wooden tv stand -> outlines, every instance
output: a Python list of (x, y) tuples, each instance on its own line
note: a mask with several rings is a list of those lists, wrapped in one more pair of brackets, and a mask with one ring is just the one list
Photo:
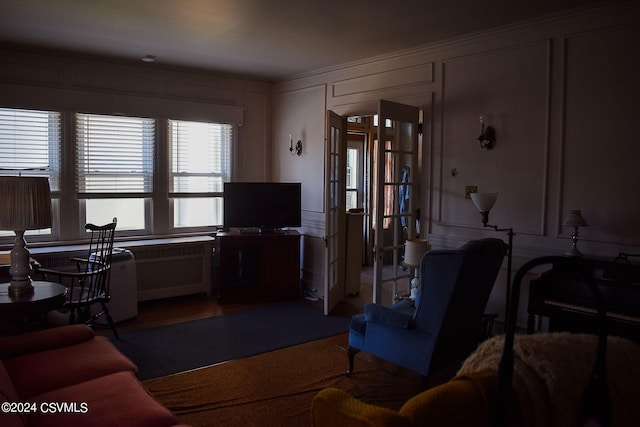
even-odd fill
[(220, 303), (254, 300), (268, 300), (292, 298), (300, 295), (300, 234), (296, 231), (265, 233), (242, 233), (238, 231), (219, 232), (216, 237), (217, 293)]

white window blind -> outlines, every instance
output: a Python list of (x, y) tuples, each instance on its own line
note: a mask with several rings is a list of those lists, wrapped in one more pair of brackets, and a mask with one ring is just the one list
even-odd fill
[(0, 108), (0, 173), (4, 175), (49, 176), (51, 191), (59, 191), (61, 134), (60, 129), (60, 113), (47, 111)]
[(77, 114), (77, 192), (79, 198), (130, 197), (150, 196), (153, 189), (153, 169), (155, 130), (155, 119), (87, 114)]
[(170, 197), (202, 197), (221, 196), (223, 191), (223, 182), (229, 181), (231, 174), (231, 149), (233, 137), (233, 125), (169, 120), (169, 134), (171, 153)]

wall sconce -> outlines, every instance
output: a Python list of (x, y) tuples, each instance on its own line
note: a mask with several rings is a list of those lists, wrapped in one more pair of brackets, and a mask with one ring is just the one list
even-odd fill
[(566, 252), (565, 251), (565, 255), (572, 256), (582, 256), (582, 253), (578, 250), (577, 246), (578, 236), (578, 231), (579, 227), (583, 227), (588, 226), (588, 224), (581, 214), (581, 210), (569, 210), (569, 211), (563, 222), (563, 226), (569, 226), (573, 227), (573, 234), (571, 239), (572, 243), (571, 249)]
[(479, 118), (480, 122), (480, 134), (477, 139), (480, 143), (481, 148), (489, 150), (493, 149), (495, 145), (496, 139), (496, 135), (494, 127), (490, 126), (485, 126), (484, 121), (484, 117), (482, 114)]
[(289, 150), (291, 155), (301, 156), (302, 152), (302, 141), (300, 140), (297, 141), (294, 147), (293, 140), (291, 134), (289, 134), (289, 139), (290, 145)]

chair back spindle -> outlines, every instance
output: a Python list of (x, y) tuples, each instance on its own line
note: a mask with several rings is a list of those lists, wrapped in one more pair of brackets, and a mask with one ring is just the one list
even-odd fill
[[(118, 337), (113, 321), (109, 313), (107, 304), (110, 300), (110, 275), (114, 241), (117, 218), (113, 218), (113, 222), (100, 226), (89, 223), (84, 228), (91, 233), (87, 258), (71, 258), (76, 266), (76, 272), (59, 271), (48, 269), (38, 269), (44, 276), (46, 280), (54, 280), (68, 287), (65, 309), (69, 311), (70, 323), (82, 322), (89, 325), (101, 325), (95, 321), (104, 315), (115, 336)], [(99, 306), (99, 311), (95, 313), (90, 309), (94, 306)]]

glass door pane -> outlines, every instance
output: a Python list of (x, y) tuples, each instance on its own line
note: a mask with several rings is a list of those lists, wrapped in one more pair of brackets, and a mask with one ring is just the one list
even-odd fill
[(393, 303), (393, 298), (399, 290), (409, 290), (410, 269), (405, 268), (402, 262), (405, 240), (415, 236), (415, 219), (417, 204), (417, 195), (413, 188), (418, 179), (417, 174), (417, 160), (419, 108), (385, 101), (380, 101), (378, 123), (385, 126), (378, 126), (378, 139), (375, 143), (374, 161), (375, 167), (375, 193), (374, 286), (374, 302), (389, 304)]
[(325, 183), (325, 216), (326, 256), (324, 314), (328, 315), (338, 303), (346, 297), (345, 278), (345, 239), (346, 211), (345, 207), (346, 191), (345, 183), (346, 173), (346, 119), (328, 110), (327, 115), (326, 174), (327, 179)]

